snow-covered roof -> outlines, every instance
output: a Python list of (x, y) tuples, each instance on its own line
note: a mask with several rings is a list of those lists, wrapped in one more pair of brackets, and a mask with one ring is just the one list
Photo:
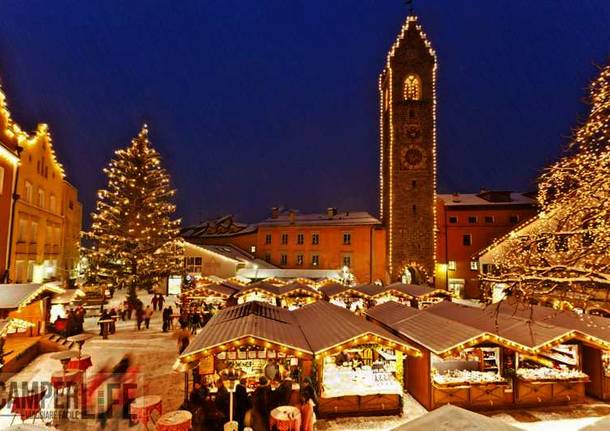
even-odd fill
[(465, 194), (458, 193), (450, 194), (437, 194), (437, 199), (443, 201), (444, 205), (452, 207), (465, 206), (494, 206), (519, 205), (536, 206), (536, 200), (527, 194), (507, 191), (489, 191), (475, 194), (471, 193)]
[(358, 211), (354, 212), (350, 211), (317, 213), (313, 213), (303, 214), (295, 210), (284, 210), (275, 217), (270, 217), (259, 223), (259, 227), (271, 227), (278, 226), (301, 225), (313, 226), (334, 225), (348, 226), (361, 225), (377, 225), (382, 223), (376, 218), (369, 213), (364, 211)]
[(65, 292), (65, 290), (50, 283), (46, 284), (33, 283), (29, 284), (0, 284), (0, 309), (13, 309), (26, 306), (40, 294), (46, 291), (61, 294)]
[(317, 280), (326, 278), (333, 279), (338, 279), (340, 275), (339, 270), (333, 269), (291, 269), (269, 268), (262, 268), (245, 268), (237, 270), (237, 276), (250, 279), (264, 279), (272, 277), (283, 279), (308, 278)]

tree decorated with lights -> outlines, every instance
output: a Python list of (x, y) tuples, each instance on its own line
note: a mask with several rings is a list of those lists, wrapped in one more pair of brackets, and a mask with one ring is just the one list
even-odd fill
[(128, 287), (128, 300), (134, 305), (137, 301), (136, 288), (150, 289), (157, 281), (171, 274), (180, 272), (181, 252), (177, 239), (179, 232), (180, 220), (171, 219), (176, 209), (172, 201), (176, 191), (171, 188), (169, 175), (162, 166), (159, 154), (151, 145), (148, 138), (148, 129), (145, 124), (128, 148), (116, 150), (114, 158), (104, 170), (108, 178), (107, 187), (99, 191), (95, 210), (92, 214), (92, 227), (84, 236), (90, 240), (91, 246), (86, 251), (88, 262), (87, 274), (90, 282), (106, 282), (118, 288)]
[(540, 177), (538, 199), (541, 211), (537, 217), (524, 226), (513, 232), (495, 254), (494, 270), (483, 276), (483, 282), (489, 285), (503, 282), (507, 294), (524, 300), (546, 298), (553, 298), (582, 305), (593, 299), (609, 300), (610, 291), (610, 66), (605, 66), (590, 86), (589, 101), (591, 109), (585, 122), (575, 133), (563, 157), (548, 168)]

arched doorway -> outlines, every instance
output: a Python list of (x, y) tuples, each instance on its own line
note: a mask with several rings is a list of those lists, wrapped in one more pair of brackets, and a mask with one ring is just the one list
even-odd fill
[(429, 277), (427, 271), (419, 264), (415, 263), (411, 263), (404, 266), (400, 274), (400, 281), (404, 284), (426, 284)]

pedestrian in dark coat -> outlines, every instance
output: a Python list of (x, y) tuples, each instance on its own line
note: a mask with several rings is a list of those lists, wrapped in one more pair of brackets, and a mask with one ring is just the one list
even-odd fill
[(235, 386), (234, 401), (234, 418), (238, 423), (238, 429), (243, 431), (244, 425), (244, 421), (246, 413), (251, 407), (251, 403), (247, 391), (246, 384), (246, 380), (242, 379), (239, 384)]
[(163, 307), (165, 300), (162, 294), (159, 294), (158, 297), (158, 305), (160, 311)]
[(136, 309), (136, 319), (137, 329), (140, 330), (141, 330), (141, 326), (143, 321), (144, 321), (144, 311), (141, 306)]
[(153, 311), (155, 311), (157, 310), (158, 302), (157, 294), (154, 294), (152, 299), (151, 302), (151, 303), (153, 307)]

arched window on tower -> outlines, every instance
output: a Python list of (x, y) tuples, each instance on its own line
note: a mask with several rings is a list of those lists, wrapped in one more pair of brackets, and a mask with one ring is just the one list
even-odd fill
[(404, 83), (403, 94), (404, 100), (421, 100), (421, 79), (417, 75), (411, 74), (406, 77)]

